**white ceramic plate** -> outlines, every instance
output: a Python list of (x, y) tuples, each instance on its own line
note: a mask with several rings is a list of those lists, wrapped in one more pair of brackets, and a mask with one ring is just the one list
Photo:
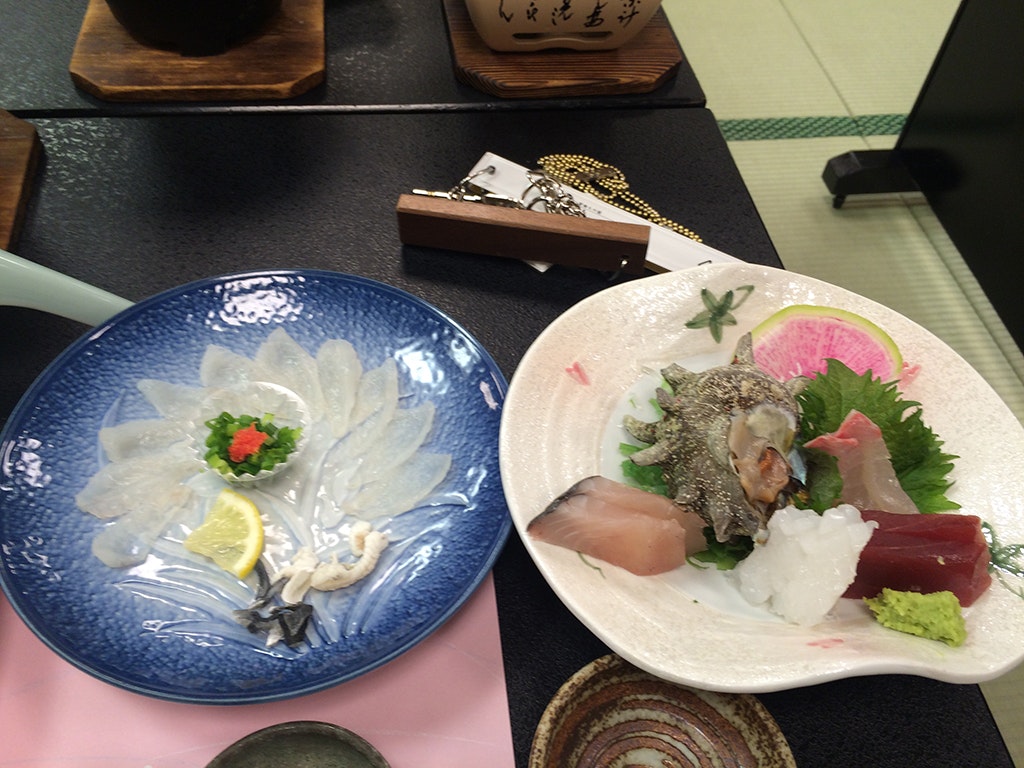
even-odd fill
[[(503, 484), (516, 527), (542, 573), (567, 606), (605, 643), (628, 661), (665, 679), (718, 691), (759, 692), (786, 689), (844, 677), (882, 673), (909, 673), (951, 682), (978, 682), (996, 677), (1016, 665), (1024, 655), (1024, 603), (1019, 582), (997, 575), (991, 588), (965, 612), (969, 639), (957, 649), (878, 626), (861, 602), (842, 599), (829, 619), (811, 628), (792, 625), (743, 601), (726, 574), (687, 566), (658, 577), (638, 577), (614, 566), (590, 567), (575, 552), (535, 541), (525, 534), (527, 524), (556, 496), (580, 479), (599, 473), (618, 478), (617, 435), (626, 438), (618, 423), (630, 394), (644, 389), (652, 374), (673, 361), (694, 367), (727, 362), (738, 338), (767, 316), (788, 305), (801, 303), (841, 307), (872, 319), (895, 339), (907, 363), (922, 366), (919, 374), (905, 390), (905, 398), (923, 403), (925, 421), (944, 442), (944, 450), (957, 456), (950, 497), (991, 525), (1003, 544), (1024, 542), (1024, 428), (986, 382), (957, 354), (931, 333), (890, 309), (838, 287), (786, 271), (746, 264), (718, 264), (654, 276), (613, 287), (574, 306), (545, 330), (528, 351), (510, 384), (501, 427), (500, 450)], [(717, 343), (707, 328), (688, 329), (685, 324), (705, 308), (700, 293), (706, 288), (717, 297), (748, 284), (754, 287)]]

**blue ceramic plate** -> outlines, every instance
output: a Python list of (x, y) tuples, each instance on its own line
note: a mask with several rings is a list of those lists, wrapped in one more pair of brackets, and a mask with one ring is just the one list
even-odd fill
[[(511, 526), (498, 471), (498, 429), (507, 382), (489, 355), (466, 331), (432, 306), (400, 290), (366, 279), (318, 271), (277, 271), (234, 275), (197, 282), (147, 299), (90, 332), (61, 355), (25, 394), (0, 435), (0, 536), (3, 590), (27, 625), (58, 654), (95, 677), (129, 690), (169, 700), (232, 704), (284, 699), (324, 689), (375, 668), (419, 643), (455, 612), (491, 569)], [(182, 546), (183, 537), (197, 525), (223, 480), (181, 451), (190, 445), (173, 426), (144, 438), (122, 438), (125, 423), (167, 425), (215, 390), (200, 379), (200, 365), (213, 346), (222, 353), (209, 376), (222, 379), (234, 363), (259, 360), (259, 379), (305, 391), (311, 377), (289, 372), (288, 342), (313, 358), (331, 340), (347, 340), (358, 357), (363, 376), (391, 367), (397, 374), (397, 411), (434, 410), (421, 446), (415, 455), (442, 467), (439, 479), (398, 511), (385, 509), (369, 522), (390, 540), (374, 570), (362, 581), (334, 592), (310, 592), (314, 615), (304, 641), (291, 645), (247, 632), (232, 613), (247, 608), (255, 596), (256, 574), (240, 580)], [(266, 484), (235, 486), (256, 501), (267, 529), (267, 566), (284, 565), (300, 545), (311, 545), (324, 560), (340, 551), (345, 559), (352, 512), (365, 516), (355, 489), (373, 490), (374, 477), (357, 481), (346, 467), (384, 465), (369, 447), (342, 463), (335, 451), (352, 433), (326, 437), (314, 416), (300, 461), (315, 465), (314, 482), (286, 480), (301, 469), (298, 463)], [(128, 526), (138, 535), (125, 564), (113, 568), (95, 555), (96, 537), (130, 515), (106, 520), (81, 510), (75, 498), (110, 461), (129, 467), (136, 454), (157, 454), (157, 470), (144, 473), (145, 493), (126, 505), (143, 507), (188, 490), (147, 541), (144, 525)], [(278, 369), (259, 356), (270, 338), (287, 343)], [(104, 428), (122, 436), (114, 457), (98, 437)], [(312, 490), (313, 507), (288, 506), (298, 489)], [(295, 510), (315, 509), (312, 533)]]

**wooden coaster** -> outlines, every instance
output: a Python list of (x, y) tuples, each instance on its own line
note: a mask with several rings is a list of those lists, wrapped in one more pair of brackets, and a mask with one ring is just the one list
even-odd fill
[(655, 90), (676, 74), (682, 62), (681, 50), (663, 9), (659, 9), (640, 33), (618, 49), (606, 51), (581, 51), (554, 49), (530, 52), (497, 52), (486, 46), (473, 25), (463, 0), (444, 0), (457, 79), (486, 93), (505, 98), (542, 98), (597, 95), (601, 96), (645, 93)]
[(98, 98), (111, 101), (188, 101), (285, 99), (302, 94), (323, 81), (325, 74), (324, 0), (283, 0), (281, 10), (263, 33), (220, 54), (196, 57), (183, 56), (176, 52), (147, 46), (134, 39), (115, 19), (104, 0), (90, 0), (69, 66), (70, 75), (77, 87)]
[(6, 111), (0, 110), (0, 248), (6, 250), (12, 246), (20, 229), (29, 197), (33, 178), (40, 153), (41, 144), (34, 126), (15, 117)]

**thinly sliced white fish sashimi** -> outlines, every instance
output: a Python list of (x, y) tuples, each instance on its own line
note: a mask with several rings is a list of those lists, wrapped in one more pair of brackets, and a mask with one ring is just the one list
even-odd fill
[(389, 382), (392, 373), (398, 373), (393, 365), (385, 365), (363, 376), (363, 380), (371, 379), (371, 385), (365, 387), (364, 404), (373, 403), (374, 407), (358, 421), (353, 419), (353, 428), (328, 451), (323, 463), (322, 472), (326, 498), (330, 501), (331, 512), (327, 514), (325, 525), (335, 525), (344, 515), (348, 506), (347, 500), (358, 487), (355, 478), (364, 462), (365, 455), (384, 439), (393, 418), (398, 411), (397, 394), (397, 376), (392, 387)]
[(144, 455), (106, 464), (92, 476), (86, 485), (75, 497), (76, 503), (82, 510), (101, 518), (117, 517), (129, 511), (147, 510), (157, 512), (176, 494), (189, 492), (182, 483), (201, 468), (189, 447), (181, 444), (176, 444), (164, 452)]
[(199, 376), (203, 387), (229, 388), (237, 388), (262, 378), (255, 361), (219, 345), (212, 344), (207, 346), (200, 363)]
[(160, 416), (170, 420), (191, 421), (199, 417), (200, 409), (200, 403), (202, 399), (202, 389), (172, 383), (154, 379), (142, 379), (137, 383), (137, 388), (146, 399), (157, 411)]
[(191, 501), (191, 494), (187, 492), (177, 493), (166, 499), (162, 509), (149, 509), (137, 508), (127, 512), (108, 525), (92, 540), (92, 553), (110, 568), (123, 568), (140, 564), (147, 558), (155, 542), (170, 524)]
[(397, 365), (393, 359), (388, 358), (379, 366), (365, 373), (360, 380), (355, 404), (352, 415), (352, 424), (357, 425), (381, 411), (392, 411), (397, 408), (398, 398), (398, 384)]
[(451, 466), (451, 456), (446, 454), (435, 454), (422, 452), (414, 455), (407, 461), (395, 467), (389, 474), (364, 486), (347, 506), (355, 516), (365, 520), (371, 520), (379, 517), (396, 515), (409, 511), (430, 494), (445, 477)]
[(261, 345), (255, 356), (255, 362), (262, 366), (268, 380), (292, 390), (304, 401), (314, 421), (323, 417), (324, 411), (324, 398), (322, 393), (315, 359), (307, 352), (282, 328), (277, 327)]
[(112, 461), (119, 461), (129, 458), (165, 450), (175, 443), (186, 440), (189, 434), (187, 423), (162, 419), (145, 419), (125, 422), (111, 427), (102, 428), (99, 433), (100, 443), (107, 457)]
[(418, 451), (429, 434), (433, 424), (435, 409), (432, 403), (427, 402), (412, 408), (396, 410), (381, 436), (366, 448), (362, 455), (358, 468), (350, 485), (359, 486), (371, 482), (389, 473), (395, 465), (402, 463)]
[(213, 418), (223, 412), (227, 412), (235, 416), (246, 414), (256, 416), (271, 414), (276, 424), (297, 427), (305, 427), (310, 420), (306, 405), (293, 390), (271, 382), (255, 381), (240, 389), (212, 388), (206, 390), (201, 404), (202, 420)]
[[(450, 485), (437, 490), (451, 472), (451, 456), (424, 452), (437, 418), (432, 402), (401, 408), (401, 367), (393, 356), (367, 370), (352, 343), (337, 338), (324, 342), (312, 356), (281, 327), (271, 331), (251, 359), (219, 345), (207, 346), (197, 373), (204, 386), (186, 386), (153, 379), (138, 382), (139, 391), (161, 418), (138, 417), (130, 400), (116, 402), (101, 425), (100, 444), (108, 458), (75, 498), (82, 510), (105, 520), (92, 540), (93, 556), (122, 572), (117, 587), (179, 609), (177, 618), (148, 621), (143, 630), (166, 638), (204, 632), (215, 642), (242, 642), (259, 648), (261, 653), (291, 657), (358, 631), (377, 618), (375, 594), (381, 584), (413, 577), (420, 566), (416, 553), (395, 572), (400, 547), (423, 536), (433, 526), (450, 525), (450, 507), (468, 504), (465, 495)], [(265, 532), (261, 561), (273, 573), (290, 564), (304, 547), (333, 569), (332, 553), (345, 563), (327, 574), (349, 576), (361, 553), (350, 551), (353, 527), (370, 525), (391, 541), (370, 576), (372, 584), (363, 589), (346, 588), (327, 594), (311, 589), (304, 598), (316, 610), (302, 647), (262, 648), (265, 638), (236, 623), (229, 608), (244, 608), (252, 602), (255, 575), (242, 581), (182, 547), (183, 539), (202, 522), (211, 502), (230, 483), (202, 460), (208, 420), (223, 412), (254, 415), (273, 414), (275, 424), (302, 428), (299, 447), (281, 471), (252, 484), (232, 485), (258, 505)], [(137, 419), (116, 423), (119, 416)]]
[(330, 424), (335, 437), (342, 437), (350, 430), (352, 414), (355, 406), (359, 382), (363, 374), (362, 364), (352, 344), (346, 340), (332, 339), (323, 343), (317, 352), (316, 359), (320, 387), (323, 394), (326, 417)]

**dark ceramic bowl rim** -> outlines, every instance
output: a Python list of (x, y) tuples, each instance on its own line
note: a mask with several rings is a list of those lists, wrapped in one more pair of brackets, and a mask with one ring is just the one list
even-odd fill
[[(248, 764), (252, 754), (257, 754), (263, 743), (282, 736), (295, 737), (312, 736), (311, 743), (323, 743), (322, 737), (327, 737), (338, 743), (343, 744), (357, 751), (366, 758), (365, 768), (390, 768), (389, 764), (375, 747), (357, 734), (340, 726), (320, 721), (292, 721), (268, 726), (243, 737), (226, 748), (216, 756), (207, 764), (207, 768), (232, 768)], [(334, 753), (328, 751), (319, 753), (326, 757)]]

